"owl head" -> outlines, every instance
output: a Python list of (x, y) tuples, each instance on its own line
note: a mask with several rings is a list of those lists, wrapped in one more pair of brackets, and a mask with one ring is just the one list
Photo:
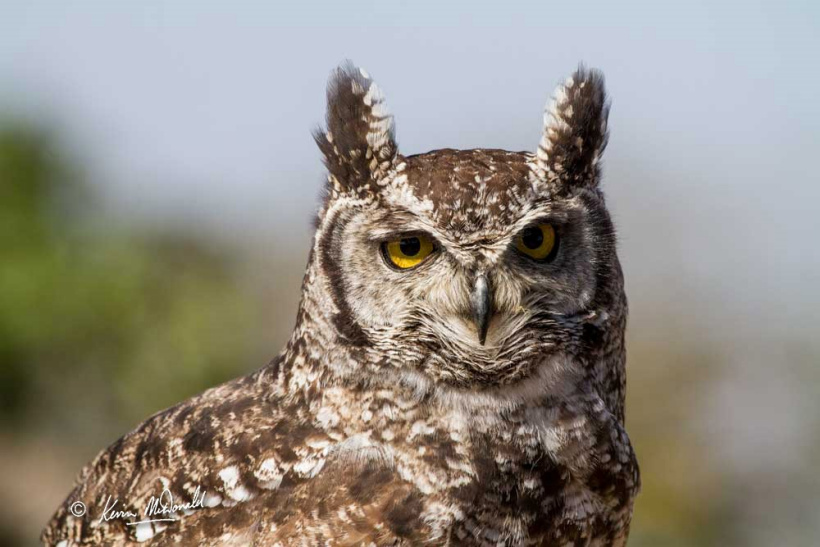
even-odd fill
[(531, 374), (548, 356), (561, 355), (577, 358), (603, 352), (604, 346), (622, 338), (625, 310), (621, 272), (615, 252), (615, 235), (599, 184), (601, 155), (607, 143), (608, 104), (601, 73), (581, 67), (558, 88), (544, 116), (543, 135), (530, 153), (488, 149), (464, 150), (443, 149), (412, 156), (403, 156), (397, 146), (393, 119), (385, 106), (383, 94), (366, 72), (346, 64), (333, 73), (328, 86), (327, 127), (314, 133), (328, 170), (328, 183), (317, 226), (307, 284), (319, 298), (315, 302), (339, 344), (366, 357), (375, 368), (397, 369), (435, 383), (471, 388), (509, 384)]

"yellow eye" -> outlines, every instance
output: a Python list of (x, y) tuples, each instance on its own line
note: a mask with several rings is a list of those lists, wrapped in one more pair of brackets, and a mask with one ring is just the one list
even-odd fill
[(388, 241), (382, 244), (382, 252), (389, 263), (400, 269), (409, 269), (418, 265), (422, 262), (433, 252), (434, 248), (432, 239), (428, 236), (419, 234)]
[(516, 249), (527, 256), (539, 261), (548, 261), (553, 259), (558, 249), (558, 244), (557, 235), (552, 225), (546, 223), (543, 223), (527, 228), (518, 235), (515, 241)]

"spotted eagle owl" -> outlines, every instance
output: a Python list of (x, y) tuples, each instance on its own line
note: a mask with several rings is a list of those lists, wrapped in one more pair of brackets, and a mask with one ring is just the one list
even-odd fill
[(46, 544), (163, 545), (625, 545), (639, 482), (638, 466), (624, 426), (626, 301), (613, 226), (599, 185), (609, 106), (601, 73), (581, 67), (557, 89), (544, 117), (543, 134), (535, 153), (486, 149), (464, 150), (444, 149), (407, 157), (399, 152), (382, 93), (365, 72), (346, 64), (333, 73), (328, 89), (327, 129), (314, 135), (328, 170), (328, 182), (318, 217), (294, 332), (282, 353), (263, 369), (215, 388), (153, 416), (101, 453), (81, 472), (77, 484), (42, 534)]

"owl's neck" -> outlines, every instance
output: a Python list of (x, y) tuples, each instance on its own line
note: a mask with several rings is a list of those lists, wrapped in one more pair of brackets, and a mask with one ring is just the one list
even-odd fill
[(464, 465), (472, 467), (474, 458), (502, 452), (514, 465), (531, 466), (550, 460), (584, 475), (586, 462), (576, 462), (578, 445), (573, 439), (595, 439), (595, 431), (608, 431), (611, 414), (603, 412), (604, 404), (596, 394), (579, 390), (583, 382), (565, 355), (546, 358), (533, 375), (515, 384), (479, 391), (436, 385), (420, 374), (397, 370), (392, 373), (374, 373), (365, 381), (354, 375), (340, 374), (324, 360), (329, 358), (352, 359), (344, 350), (329, 347), (318, 353), (311, 353), (313, 339), (295, 336), (280, 360), (277, 382), (285, 399), (297, 400), (309, 414), (311, 423), (322, 430), (334, 441), (333, 458), (342, 461), (392, 462), (404, 454), (416, 459), (418, 446), (441, 453), (449, 453), (461, 446), (468, 451), (459, 456)]

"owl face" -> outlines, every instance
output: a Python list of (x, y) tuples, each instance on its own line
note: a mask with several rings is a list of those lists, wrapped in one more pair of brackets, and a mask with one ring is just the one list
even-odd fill
[(613, 268), (618, 269), (614, 251), (614, 232), (597, 183), (597, 162), (606, 140), (606, 107), (599, 75), (581, 70), (557, 92), (537, 154), (496, 150), (440, 150), (407, 158), (397, 153), (391, 117), (385, 111), (380, 92), (364, 73), (348, 67), (338, 70), (329, 88), (328, 132), (316, 135), (330, 171), (328, 192), (316, 237), (314, 255), (332, 288), (336, 328), (350, 345), (383, 357), (384, 365), (413, 371), (433, 381), (461, 387), (506, 385), (528, 375), (550, 354), (577, 352), (588, 328), (607, 316)]

